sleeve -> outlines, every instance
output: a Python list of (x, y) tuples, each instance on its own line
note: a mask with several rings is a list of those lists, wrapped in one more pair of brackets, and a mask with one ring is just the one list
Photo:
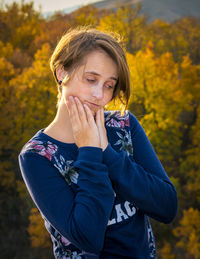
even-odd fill
[(102, 162), (102, 149), (93, 147), (81, 147), (76, 161), (74, 162), (74, 166), (79, 174), (77, 185), (77, 192), (73, 191), (50, 161), (38, 154), (30, 152), (26, 152), (19, 155), (19, 161), (22, 175), (32, 198), (39, 209), (52, 226), (77, 247), (82, 250), (93, 253), (97, 253), (101, 251), (103, 246), (105, 232), (114, 202), (114, 192), (108, 174), (108, 169)]
[(175, 188), (165, 172), (155, 152), (142, 127), (136, 118), (130, 113), (131, 134), (133, 146), (133, 159), (127, 155), (126, 151), (116, 152), (112, 147), (110, 143), (103, 153), (103, 159), (109, 170), (109, 176), (113, 184), (113, 189), (124, 198), (135, 204), (135, 206), (149, 216), (163, 223), (170, 223), (176, 215), (177, 211), (177, 194)]

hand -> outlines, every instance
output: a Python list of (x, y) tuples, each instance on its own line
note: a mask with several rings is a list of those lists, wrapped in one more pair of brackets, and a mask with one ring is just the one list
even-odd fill
[(80, 147), (86, 146), (101, 147), (100, 145), (100, 141), (99, 132), (93, 116), (91, 111), (87, 105), (85, 104), (83, 105), (80, 100), (76, 97), (74, 97), (70, 96), (67, 105), (70, 117), (74, 139), (77, 146)]
[(96, 124), (98, 128), (100, 139), (100, 143), (101, 147), (103, 150), (104, 151), (108, 145), (107, 133), (104, 125), (104, 109), (102, 108), (100, 109), (96, 112)]

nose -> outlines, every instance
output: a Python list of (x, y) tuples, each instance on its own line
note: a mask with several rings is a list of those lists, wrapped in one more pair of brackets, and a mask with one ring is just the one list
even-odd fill
[(99, 85), (93, 86), (92, 91), (92, 96), (99, 100), (103, 98), (103, 86), (98, 84)]

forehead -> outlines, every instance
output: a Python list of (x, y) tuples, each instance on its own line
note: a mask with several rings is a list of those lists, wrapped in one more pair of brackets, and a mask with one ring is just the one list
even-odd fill
[(82, 64), (84, 72), (87, 72), (87, 70), (97, 71), (97, 73), (110, 74), (113, 76), (117, 76), (118, 74), (117, 64), (115, 62), (107, 53), (102, 50), (95, 50), (85, 56)]

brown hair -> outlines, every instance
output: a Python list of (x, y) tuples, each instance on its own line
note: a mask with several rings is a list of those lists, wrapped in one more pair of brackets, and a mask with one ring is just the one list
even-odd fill
[(87, 27), (79, 27), (74, 29), (70, 29), (66, 34), (64, 34), (58, 43), (51, 57), (50, 62), (50, 66), (57, 83), (59, 92), (58, 97), (58, 103), (61, 96), (61, 90), (56, 74), (56, 70), (60, 64), (62, 65), (66, 71), (70, 72), (80, 65), (86, 55), (95, 50), (102, 50), (106, 52), (113, 60), (116, 64), (118, 69), (118, 74), (119, 78), (113, 94), (113, 100), (118, 98), (126, 109), (130, 95), (130, 74), (124, 50), (119, 35), (109, 32), (103, 32)]

